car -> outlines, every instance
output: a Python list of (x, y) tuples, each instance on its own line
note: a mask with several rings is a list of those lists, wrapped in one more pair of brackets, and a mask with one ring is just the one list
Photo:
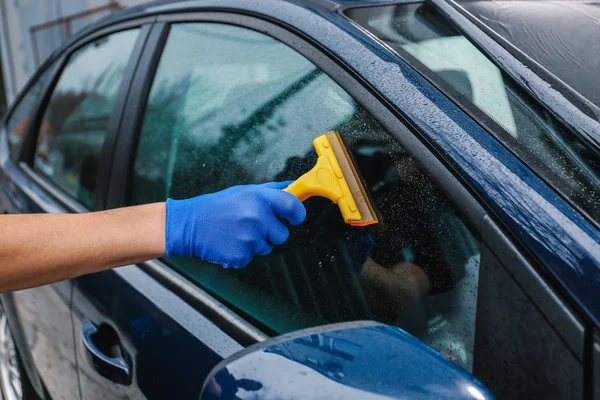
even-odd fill
[[(0, 383), (6, 398), (100, 399), (113, 398), (183, 399), (212, 398), (361, 398), (370, 397), (598, 399), (600, 392), (600, 124), (591, 86), (579, 92), (555, 75), (566, 69), (546, 69), (502, 28), (511, 24), (490, 23), (480, 2), (373, 0), (190, 0), (152, 3), (127, 9), (83, 30), (45, 61), (11, 106), (3, 122), (0, 149), (0, 207), (3, 213), (81, 213), (190, 197), (240, 184), (294, 180), (316, 162), (311, 140), (324, 131), (337, 130), (349, 149), (381, 222), (368, 228), (345, 225), (334, 203), (318, 198), (306, 200), (307, 221), (292, 229), (289, 242), (238, 271), (192, 259), (162, 258), (3, 295), (0, 325)], [(562, 19), (578, 13), (572, 6), (552, 15)]]

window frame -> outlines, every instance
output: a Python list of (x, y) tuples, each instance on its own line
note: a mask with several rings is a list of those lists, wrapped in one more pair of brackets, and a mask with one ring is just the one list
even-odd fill
[[(131, 178), (146, 105), (159, 61), (169, 32), (170, 24), (183, 22), (220, 23), (242, 27), (268, 35), (285, 44), (307, 58), (345, 90), (391, 134), (407, 152), (416, 158), (464, 218), (464, 222), (473, 232), (481, 244), (486, 244), (511, 266), (507, 269), (524, 288), (535, 284), (534, 302), (544, 313), (571, 348), (581, 348), (583, 329), (581, 319), (573, 313), (574, 305), (560, 297), (559, 293), (548, 284), (554, 281), (539, 273), (543, 270), (535, 265), (512, 236), (507, 236), (488, 212), (489, 208), (452, 165), (422, 134), (412, 127), (394, 107), (355, 72), (314, 40), (288, 26), (261, 15), (249, 15), (234, 11), (218, 11), (208, 10), (159, 15), (148, 38), (146, 49), (140, 60), (126, 106), (132, 112), (125, 115), (120, 127), (106, 202), (107, 208), (119, 207), (128, 204), (131, 187)], [(137, 265), (206, 316), (224, 331), (245, 347), (269, 337), (252, 324), (221, 303), (199, 286), (193, 283), (158, 258)]]
[[(145, 45), (148, 33), (155, 18), (151, 17), (144, 17), (137, 19), (120, 23), (99, 29), (69, 44), (45, 63), (55, 63), (54, 70), (42, 93), (41, 97), (34, 108), (33, 122), (28, 128), (17, 156), (17, 164), (20, 170), (32, 180), (67, 211), (79, 213), (90, 211), (56, 184), (33, 169), (33, 163), (41, 121), (58, 82), (71, 56), (81, 48), (100, 38), (123, 31), (133, 29), (139, 29), (138, 35), (125, 69), (108, 125), (106, 135), (99, 156), (99, 166), (96, 176), (96, 186), (93, 210), (101, 210), (104, 206), (103, 202), (107, 190), (108, 180), (118, 128), (125, 110), (124, 105), (134, 76), (134, 72)], [(33, 79), (27, 86), (32, 85)], [(39, 70), (36, 77), (40, 74)]]

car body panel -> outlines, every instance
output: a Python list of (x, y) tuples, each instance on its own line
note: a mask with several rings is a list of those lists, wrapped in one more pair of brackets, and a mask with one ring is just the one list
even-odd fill
[[(157, 399), (173, 398), (182, 399), (197, 399), (205, 377), (215, 365), (225, 358), (242, 349), (241, 346), (189, 305), (155, 281), (137, 266), (133, 265), (81, 277), (74, 280), (73, 311), (75, 338), (80, 376), (82, 399), (138, 398)], [(83, 356), (86, 350), (81, 339), (81, 323), (84, 319), (96, 326), (107, 325), (116, 331), (122, 347), (131, 360), (133, 376), (132, 385), (120, 385), (100, 375)]]
[(445, 399), (494, 399), (493, 395), (478, 381), (457, 365), (400, 328), (368, 322), (352, 322), (304, 330), (268, 340), (250, 347), (219, 364), (211, 373), (205, 383), (202, 399), (228, 398), (242, 388), (250, 391), (255, 398), (276, 398), (281, 399), (304, 398), (386, 399), (394, 398)]
[(34, 363), (41, 376), (46, 388), (53, 398), (77, 398), (79, 394), (79, 386), (77, 378), (77, 366), (73, 349), (73, 333), (70, 312), (70, 300), (72, 285), (71, 281), (64, 281), (55, 284), (14, 292), (13, 296), (20, 321), (23, 326)]

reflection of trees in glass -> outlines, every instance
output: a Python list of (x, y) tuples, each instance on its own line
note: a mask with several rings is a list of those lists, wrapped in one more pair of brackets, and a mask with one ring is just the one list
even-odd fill
[[(66, 174), (70, 171), (78, 175), (94, 176), (99, 154), (124, 70), (124, 65), (114, 65), (107, 68), (99, 75), (82, 78), (83, 86), (79, 88), (62, 89), (69, 84), (69, 75), (64, 75), (57, 85), (44, 116), (44, 125), (40, 132), (38, 150), (38, 156), (47, 159), (49, 153), (58, 152), (62, 155), (60, 165), (55, 166), (61, 174)], [(93, 178), (86, 178), (86, 187), (93, 191)], [(47, 146), (43, 145), (47, 140)]]
[[(82, 133), (77, 128), (85, 128), (85, 122), (100, 119), (104, 124), (104, 131), (112, 112), (112, 109), (124, 71), (124, 65), (109, 66), (101, 75), (91, 76), (81, 81), (85, 82), (82, 87), (77, 89), (70, 88), (65, 90), (61, 89), (61, 80), (57, 85), (46, 112), (44, 119), (48, 121), (54, 134), (65, 133)], [(69, 76), (65, 75), (62, 79), (69, 80)]]
[(67, 69), (56, 86), (40, 127), (36, 152), (36, 165), (52, 175), (52, 179), (66, 191), (90, 208), (93, 203), (98, 158), (124, 71), (124, 65), (109, 65), (99, 74), (91, 74), (80, 80), (81, 86), (74, 85)]
[[(207, 178), (197, 184), (207, 191), (212, 191), (222, 189), (232, 183), (253, 183), (256, 175), (255, 167), (262, 168), (251, 162), (270, 146), (264, 138), (265, 129), (283, 134), (291, 134), (285, 131), (285, 121), (273, 124), (273, 119), (279, 109), (283, 108), (296, 95), (323, 73), (316, 68), (292, 83), (258, 107), (244, 119), (236, 124), (220, 125), (221, 134), (219, 141), (201, 150), (203, 156), (202, 163), (211, 167), (206, 172)], [(253, 154), (251, 159), (236, 157), (236, 152), (242, 146), (247, 146), (245, 154)], [(229, 104), (230, 108), (224, 112), (236, 113), (238, 107), (234, 104)]]
[[(156, 188), (152, 192), (155, 201), (169, 196), (179, 198), (197, 195), (198, 191), (210, 192), (222, 189), (234, 183), (251, 183), (254, 175), (253, 164), (237, 161), (234, 156), (236, 149), (242, 144), (250, 146), (250, 153), (260, 153), (266, 146), (262, 129), (268, 125), (273, 129), (285, 128), (285, 124), (271, 124), (274, 114), (293, 97), (323, 73), (319, 70), (313, 69), (262, 104), (240, 122), (227, 125), (219, 122), (218, 114), (240, 116), (243, 110), (233, 102), (227, 103), (224, 109), (201, 113), (193, 118), (181, 112), (189, 98), (189, 87), (194, 87), (193, 94), (208, 100), (213, 94), (214, 86), (209, 82), (203, 83), (200, 79), (193, 80), (190, 74), (182, 75), (176, 79), (162, 81), (152, 92), (143, 128), (145, 132), (140, 143), (136, 165), (136, 173), (142, 178), (154, 181), (165, 180), (160, 186), (165, 187), (165, 193), (156, 193)], [(195, 133), (214, 136), (212, 132), (200, 132), (212, 126), (221, 131), (217, 141), (212, 143), (199, 139)], [(234, 118), (221, 118), (228, 122)], [(200, 104), (201, 100), (193, 99)], [(244, 95), (252, 95), (247, 91)]]
[(172, 80), (155, 82), (148, 102), (140, 140), (137, 151), (135, 169), (136, 177), (135, 184), (138, 203), (142, 203), (167, 199), (167, 182), (168, 178), (167, 167), (171, 148), (174, 144), (172, 138), (176, 133), (177, 122), (189, 88), (191, 80), (190, 74), (185, 74)]
[[(288, 102), (291, 98), (302, 90), (318, 77), (323, 74), (316, 68), (291, 84), (284, 90), (264, 104), (241, 123), (233, 125), (228, 125), (221, 127), (224, 134), (219, 146), (224, 150), (217, 162), (217, 166), (227, 163), (231, 158), (233, 152), (238, 143), (244, 141), (251, 145), (253, 150), (259, 151), (264, 148), (264, 142), (261, 137), (261, 132), (259, 128), (270, 122), (277, 111)], [(274, 124), (269, 126), (274, 130), (278, 130), (280, 124)]]

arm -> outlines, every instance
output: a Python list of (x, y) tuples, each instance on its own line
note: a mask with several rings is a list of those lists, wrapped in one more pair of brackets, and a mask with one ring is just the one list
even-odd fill
[(414, 264), (406, 262), (398, 263), (388, 270), (369, 257), (365, 263), (359, 276), (367, 292), (371, 299), (372, 305), (377, 313), (388, 316), (394, 317), (403, 310), (409, 307), (428, 294), (431, 290), (431, 283), (429, 278), (421, 268)]
[(301, 202), (294, 196), (281, 190), (287, 183), (270, 183), (262, 185), (237, 186), (215, 193), (184, 200), (170, 200), (166, 202), (85, 214), (6, 215), (0, 217), (0, 292), (11, 291), (45, 284), (163, 256), (192, 256), (227, 267), (240, 268), (248, 264), (254, 256), (268, 255), (274, 246), (284, 243), (290, 234), (282, 219), (297, 225), (305, 219), (306, 212)]
[(165, 255), (165, 203), (153, 204), (85, 214), (56, 214), (8, 215), (0, 217), (0, 292), (11, 291), (45, 284), (107, 269), (112, 267), (134, 263)]

